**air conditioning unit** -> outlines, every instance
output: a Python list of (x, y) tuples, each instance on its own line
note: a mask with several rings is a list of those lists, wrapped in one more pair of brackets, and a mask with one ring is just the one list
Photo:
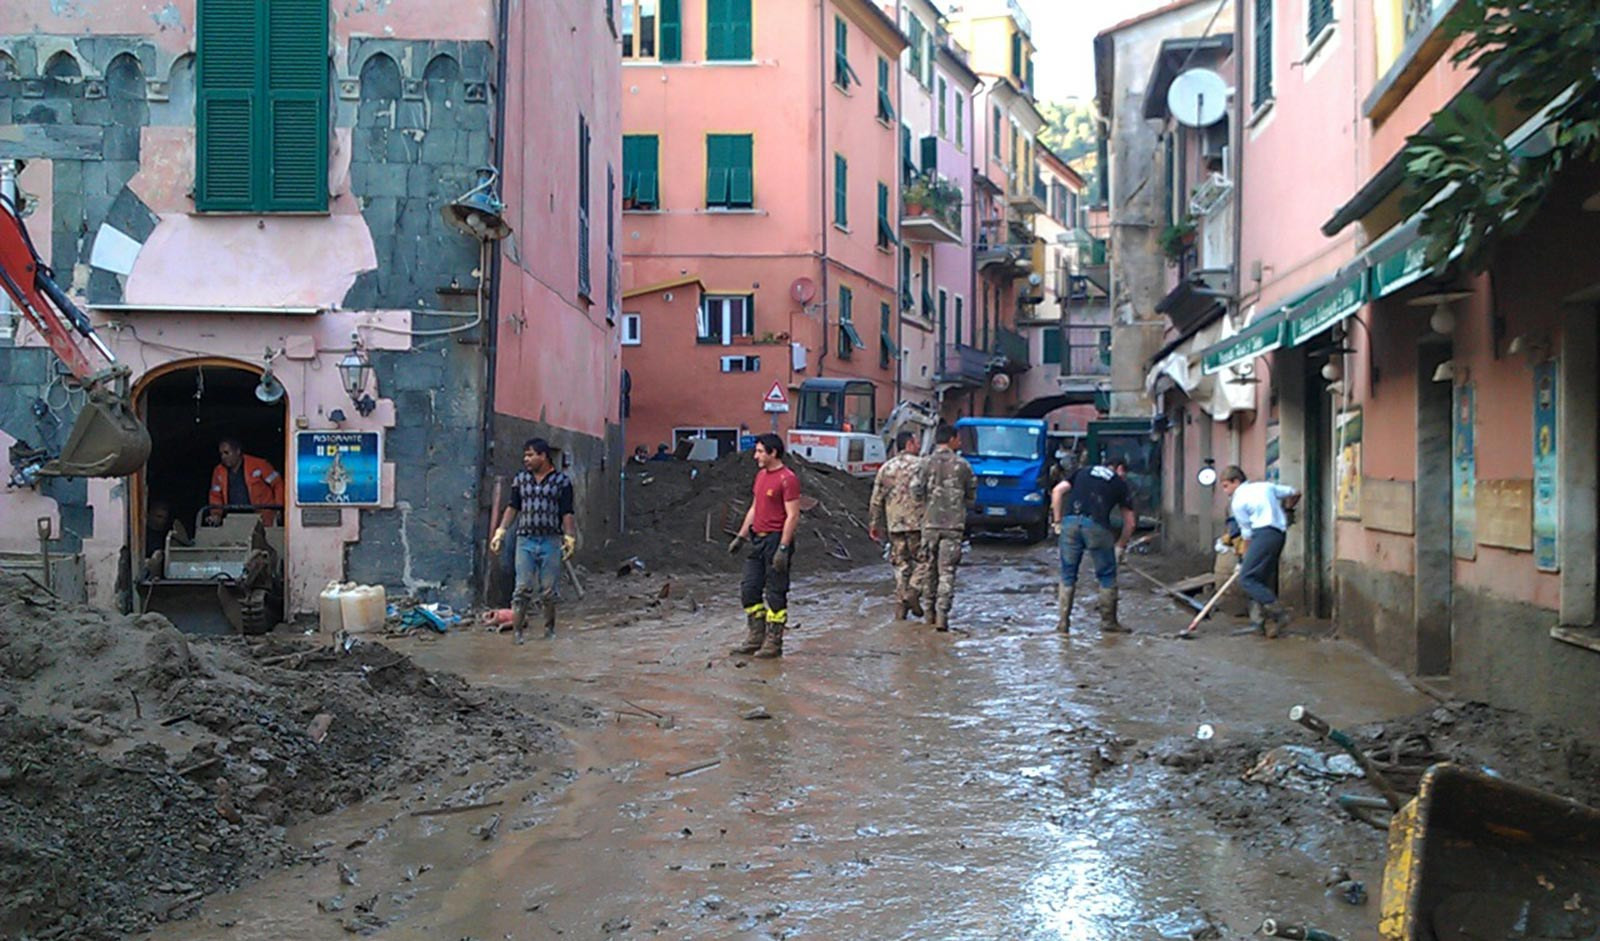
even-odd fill
[(1220, 173), (1213, 173), (1190, 194), (1189, 209), (1195, 216), (1208, 216), (1217, 210), (1230, 194), (1234, 184), (1229, 178)]

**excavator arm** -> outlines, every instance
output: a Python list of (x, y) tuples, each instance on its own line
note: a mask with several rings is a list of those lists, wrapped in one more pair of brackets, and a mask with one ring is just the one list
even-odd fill
[[(13, 200), (0, 193), (0, 287), (65, 366), (87, 397), (60, 454), (27, 471), (24, 480), (36, 475), (88, 477), (124, 477), (143, 467), (152, 448), (148, 431), (133, 412), (128, 394), (131, 371), (119, 362), (96, 333), (90, 319), (75, 306), (36, 251)], [(105, 365), (97, 368), (84, 347), (90, 347)]]

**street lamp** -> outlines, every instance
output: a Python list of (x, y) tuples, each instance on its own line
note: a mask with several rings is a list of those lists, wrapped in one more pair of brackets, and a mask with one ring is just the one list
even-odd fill
[(359, 414), (363, 416), (370, 415), (376, 406), (376, 402), (366, 391), (373, 367), (357, 340), (350, 351), (343, 356), (337, 365), (343, 386)]

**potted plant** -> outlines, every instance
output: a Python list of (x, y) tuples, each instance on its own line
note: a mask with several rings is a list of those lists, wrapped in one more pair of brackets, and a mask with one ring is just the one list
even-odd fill
[(1197, 228), (1192, 218), (1187, 217), (1166, 226), (1160, 234), (1160, 246), (1169, 263), (1176, 264), (1196, 242)]
[(926, 214), (932, 202), (932, 195), (928, 181), (924, 178), (919, 176), (903, 188), (902, 201), (905, 216), (920, 216)]

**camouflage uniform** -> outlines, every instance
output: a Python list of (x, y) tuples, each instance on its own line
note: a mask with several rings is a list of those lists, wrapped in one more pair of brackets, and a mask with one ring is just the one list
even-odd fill
[(946, 629), (953, 598), (956, 569), (960, 561), (968, 508), (976, 499), (976, 478), (968, 462), (942, 443), (920, 466), (913, 482), (913, 494), (926, 502), (922, 539), (924, 556), (929, 567), (924, 587), (927, 609), (941, 629)]
[(924, 503), (912, 493), (912, 485), (922, 458), (902, 452), (884, 464), (876, 476), (870, 504), (870, 527), (887, 534), (891, 561), (896, 577), (896, 600), (900, 605), (920, 610), (920, 597), (926, 577), (926, 565), (921, 556), (921, 530), (924, 514)]

